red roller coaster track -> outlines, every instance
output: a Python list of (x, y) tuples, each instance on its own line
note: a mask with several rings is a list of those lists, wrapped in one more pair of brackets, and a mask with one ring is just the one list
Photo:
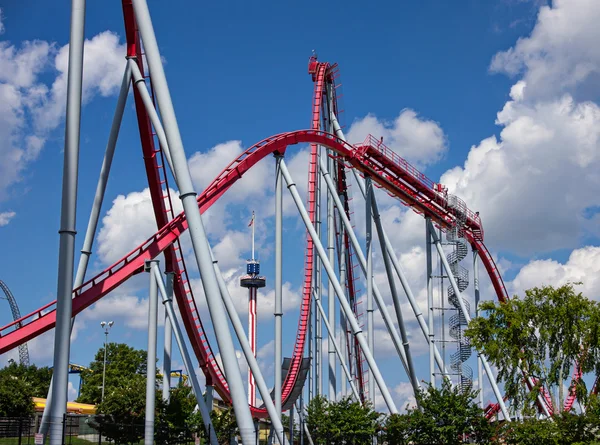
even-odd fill
[[(315, 83), (313, 101), (311, 129), (283, 133), (267, 138), (249, 148), (227, 166), (197, 199), (199, 209), (202, 214), (252, 167), (264, 158), (273, 153), (284, 153), (289, 146), (311, 143), (309, 171), (308, 208), (311, 221), (315, 221), (316, 214), (317, 146), (330, 148), (336, 155), (336, 159), (346, 167), (356, 169), (362, 174), (368, 174), (375, 183), (418, 213), (431, 218), (443, 231), (450, 227), (455, 218), (453, 209), (449, 208), (445, 188), (429, 179), (371, 135), (361, 144), (353, 146), (332, 135), (321, 130), (322, 104), (327, 83), (334, 84), (333, 65), (318, 62), (312, 57), (309, 68)], [(178, 238), (188, 228), (184, 214), (174, 215), (161, 146), (155, 142), (152, 124), (135, 88), (134, 96), (144, 160), (158, 231), (146, 241), (115, 263), (73, 291), (73, 316), (84, 310), (134, 275), (143, 271), (145, 261), (164, 253), (167, 270), (175, 273), (175, 293), (186, 331), (203, 372), (224, 400), (230, 401), (228, 386), (209, 343), (189, 282)], [(288, 400), (296, 383), (304, 351), (312, 297), (313, 255), (313, 240), (308, 236), (303, 293), (298, 328), (290, 367), (282, 387), (283, 405)], [(0, 328), (0, 355), (55, 327), (56, 319), (55, 301), (5, 326)], [(468, 216), (465, 227), (465, 236), (479, 253), (499, 300), (504, 303), (508, 298), (508, 294), (494, 260), (483, 242), (483, 228), (478, 214), (472, 212), (465, 205), (463, 210)], [(131, 0), (122, 0), (127, 42), (127, 56), (136, 59), (142, 74), (144, 69), (139, 35), (137, 31)], [(266, 418), (265, 408), (252, 407), (252, 415)]]
[[(454, 218), (452, 210), (448, 208), (444, 194), (436, 191), (431, 187), (433, 183), (384, 146), (359, 145), (355, 147), (326, 132), (316, 130), (301, 130), (281, 134), (265, 139), (249, 148), (230, 164), (198, 197), (198, 205), (201, 212), (205, 211), (254, 165), (267, 156), (275, 152), (284, 153), (288, 146), (306, 143), (315, 143), (333, 150), (348, 167), (358, 169), (361, 173), (370, 175), (376, 183), (417, 211), (431, 217), (440, 228), (446, 229)], [(187, 222), (183, 214), (179, 214), (145, 242), (118, 261), (74, 290), (73, 315), (77, 314), (113, 290), (132, 276), (142, 271), (145, 261), (153, 258), (170, 248), (187, 228)], [(55, 301), (0, 329), (0, 354), (53, 328), (55, 324)], [(197, 310), (193, 313), (187, 300), (180, 306), (189, 335), (187, 320), (193, 320), (195, 328), (190, 336), (194, 350), (204, 370), (208, 373), (220, 394), (228, 400), (227, 385), (206, 339)], [(487, 252), (480, 235), (482, 231), (479, 218), (472, 214), (465, 229), (467, 238), (482, 252)], [(490, 254), (482, 255), (482, 261), (492, 280), (501, 280), (493, 287), (505, 289)], [(254, 408), (255, 415), (266, 415), (265, 410)], [(294, 385), (289, 385), (288, 391), (282, 393), (285, 401)], [(507, 298), (504, 291), (498, 298)], [(366, 144), (375, 139), (368, 138)]]

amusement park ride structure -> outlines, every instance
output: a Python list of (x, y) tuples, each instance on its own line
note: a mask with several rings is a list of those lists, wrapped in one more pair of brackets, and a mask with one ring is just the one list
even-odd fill
[[(308, 398), (325, 392), (334, 400), (339, 386), (341, 395), (374, 401), (378, 389), (390, 413), (398, 411), (374, 357), (374, 318), (377, 306), (414, 392), (419, 386), (396, 283), (398, 279), (429, 348), (429, 381), (435, 385), (436, 376), (457, 377), (460, 387), (471, 387), (473, 374), (465, 363), (472, 351), (461, 330), (470, 319), (470, 306), (464, 294), (469, 279), (461, 262), (472, 247), (475, 294), (478, 300), (478, 263), (483, 264), (500, 302), (509, 299), (499, 271), (484, 242), (484, 232), (479, 214), (470, 210), (462, 200), (428, 178), (372, 135), (356, 145), (348, 143), (338, 119), (338, 66), (310, 57), (308, 70), (314, 83), (311, 129), (281, 133), (262, 140), (239, 155), (197, 197), (193, 186), (146, 0), (122, 0), (127, 48), (123, 79), (75, 281), (73, 277), (75, 222), (85, 0), (73, 0), (69, 61), (63, 202), (57, 300), (0, 328), (0, 355), (51, 329), (55, 328), (54, 376), (42, 427), (53, 445), (61, 444), (62, 431), (57, 422), (65, 412), (71, 319), (134, 275), (147, 271), (150, 280), (149, 357), (156, 356), (156, 302), (160, 294), (169, 323), (165, 344), (170, 344), (171, 327), (207, 429), (210, 425), (209, 407), (194, 371), (196, 366), (186, 345), (186, 337), (205, 377), (207, 397), (212, 397), (212, 388), (234, 409), (243, 445), (255, 444), (254, 417), (270, 417), (277, 442), (285, 443), (280, 411), (296, 406), (302, 421), (305, 381), (308, 371)], [(256, 290), (266, 285), (253, 254), (240, 285), (249, 288), (250, 330), (247, 336), (205, 234), (202, 215), (256, 164), (271, 155), (275, 157), (275, 385), (271, 394), (257, 362), (255, 337)], [(158, 232), (111, 266), (88, 280), (84, 280), (129, 89), (132, 85), (144, 162)], [(427, 247), (427, 319), (417, 302), (381, 220), (374, 188), (381, 189), (424, 217)], [(284, 181), (307, 231), (304, 272), (297, 333), (291, 357), (282, 362), (282, 198)], [(447, 366), (434, 337), (433, 257), (438, 254), (442, 273), (448, 283), (448, 301), (455, 312), (449, 319), (450, 334), (459, 346)], [(285, 161), (286, 151), (302, 144), (310, 144), (307, 201), (302, 200)], [(210, 317), (201, 317), (183, 256), (179, 237), (188, 229)], [(366, 205), (366, 246), (362, 246), (352, 228), (348, 174), (352, 174)], [(373, 222), (383, 258), (394, 309), (393, 318), (373, 277)], [(477, 379), (481, 384), (485, 374), (498, 402), (485, 408), (489, 418), (500, 411), (508, 422), (510, 417), (487, 359), (480, 353)], [(229, 327), (231, 322), (252, 376), (249, 395), (245, 392)], [(366, 280), (367, 332), (365, 336), (357, 286), (361, 271)], [(328, 373), (321, 373), (321, 325), (328, 331)], [(185, 211), (176, 216), (169, 183), (174, 181)], [(540, 411), (547, 415), (555, 409), (546, 391), (538, 397)], [(210, 323), (222, 361), (217, 361), (206, 327)], [(166, 284), (156, 258), (163, 253)], [(169, 376), (170, 345), (162, 372)], [(263, 403), (258, 407), (253, 391), (254, 381)], [(453, 251), (443, 252), (441, 232)], [(327, 306), (322, 305), (324, 280), (327, 284)], [(323, 209), (327, 236), (321, 240)], [(566, 410), (575, 402), (574, 392), (567, 400)], [(147, 396), (152, 399), (154, 386), (149, 384)], [(181, 321), (174, 310), (173, 296), (179, 309)], [(338, 362), (344, 376), (335, 375)], [(213, 428), (210, 443), (217, 444)], [(322, 191), (327, 198), (325, 205), (321, 203)], [(530, 387), (536, 382), (525, 376)], [(152, 429), (145, 437), (151, 443)]]

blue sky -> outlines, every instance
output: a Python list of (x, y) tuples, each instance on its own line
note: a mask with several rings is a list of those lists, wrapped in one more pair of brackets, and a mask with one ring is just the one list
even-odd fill
[[(321, 60), (339, 63), (343, 88), (343, 122), (352, 143), (368, 134), (383, 135), (392, 148), (464, 198), (472, 209), (481, 211), (488, 246), (499, 259), (510, 293), (545, 282), (583, 279), (585, 292), (594, 299), (598, 297), (598, 208), (596, 168), (599, 161), (598, 111), (600, 59), (593, 19), (600, 11), (592, 2), (504, 0), (497, 2), (462, 1), (382, 2), (367, 7), (363, 2), (304, 4), (221, 2), (149, 2), (170, 88), (194, 180), (200, 191), (243, 148), (275, 133), (309, 127), (312, 83), (305, 69), (313, 48)], [(0, 48), (0, 124), (0, 233), (4, 253), (0, 277), (14, 292), (24, 315), (55, 298), (63, 138), (62, 86), (70, 12), (68, 6), (31, 1), (25, 6), (14, 3), (2, 7)], [(78, 223), (78, 249), (82, 241), (124, 64), (122, 15), (120, 6), (88, 2), (86, 29), (86, 100), (82, 120)], [(103, 269), (152, 233), (156, 226), (150, 216), (133, 102), (129, 97), (95, 248), (98, 254), (87, 274)], [(233, 288), (249, 250), (246, 218), (256, 209), (263, 271), (272, 284), (272, 162), (269, 158), (206, 218), (207, 229)], [(111, 317), (117, 320), (110, 338), (145, 348), (146, 281), (137, 277), (80, 318), (72, 349), (72, 362), (87, 364), (104, 339), (98, 321)], [(381, 195), (384, 219), (419, 297), (424, 296), (423, 221), (390, 198)], [(288, 285), (284, 355), (289, 354), (296, 326), (297, 298), (300, 287), (304, 234), (288, 200), (286, 207), (286, 280)], [(395, 371), (398, 361), (384, 345), (378, 353), (382, 369), (399, 404), (407, 398), (407, 379)], [(266, 298), (258, 334), (267, 381), (272, 380), (271, 307)], [(407, 305), (406, 310), (421, 378), (425, 378), (427, 360), (421, 335)], [(296, 148), (288, 161), (299, 185), (306, 183), (305, 147)], [(37, 364), (51, 363), (51, 334), (30, 345)], [(244, 295), (237, 289), (234, 293), (243, 320)], [(1, 310), (0, 326), (11, 322), (8, 310)], [(382, 329), (382, 344), (391, 345)], [(376, 257), (376, 273), (384, 270)], [(484, 296), (494, 297), (488, 285)], [(362, 237), (364, 223), (356, 225)]]

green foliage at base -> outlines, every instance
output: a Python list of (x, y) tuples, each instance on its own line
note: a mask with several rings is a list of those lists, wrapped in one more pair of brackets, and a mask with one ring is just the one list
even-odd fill
[(0, 370), (0, 416), (11, 417), (23, 417), (32, 415), (34, 411), (34, 405), (31, 397), (46, 397), (52, 375), (52, 371), (48, 367), (38, 368), (36, 365), (26, 366), (18, 364), (11, 360), (7, 366)]
[(483, 414), (482, 410), (473, 402), (477, 395), (477, 391), (467, 391), (463, 392), (457, 387), (453, 388), (448, 381), (444, 381), (441, 388), (434, 388), (430, 386), (419, 393), (416, 398), (420, 408), (409, 409), (407, 414), (397, 414), (391, 415), (386, 419), (384, 436), (387, 443), (401, 445), (423, 443), (433, 443), (443, 445), (463, 444), (467, 439), (470, 443), (489, 443), (493, 436), (494, 430)]
[(372, 443), (372, 437), (377, 433), (380, 416), (368, 403), (364, 406), (350, 398), (345, 398), (337, 402), (331, 402), (321, 396), (317, 396), (307, 405), (306, 416), (307, 426), (315, 444), (326, 444), (330, 445), (346, 443), (357, 445), (368, 445)]

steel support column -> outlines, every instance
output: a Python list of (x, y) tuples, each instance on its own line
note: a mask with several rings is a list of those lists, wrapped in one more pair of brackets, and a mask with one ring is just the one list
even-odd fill
[[(374, 354), (375, 341), (374, 340), (374, 317), (373, 294), (373, 269), (372, 246), (373, 237), (372, 236), (372, 203), (373, 196), (372, 181), (369, 176), (365, 176), (366, 196), (365, 202), (366, 242), (366, 259), (367, 263), (366, 278), (367, 296), (366, 294), (367, 304), (367, 322), (368, 334), (367, 334), (369, 349)], [(369, 397), (374, 406), (375, 402), (375, 384), (371, 370), (369, 370), (369, 379), (368, 383), (369, 393)]]
[[(429, 342), (429, 332), (421, 310), (413, 294), (409, 284), (397, 259), (390, 241), (384, 230), (385, 247), (403, 287), (420, 327), (427, 342)], [(331, 118), (335, 133), (341, 140), (346, 141), (345, 136), (334, 113), (331, 113)], [(354, 168), (353, 173), (363, 197), (366, 197), (364, 181)], [(436, 362), (439, 368), (442, 373), (448, 374), (440, 354), (436, 346), (435, 351)]]
[[(131, 79), (131, 72), (127, 64), (126, 64), (109, 135), (92, 207), (78, 265), (77, 271), (73, 288), (76, 289), (82, 285), (84, 281), (91, 254), (100, 213), (102, 206), (119, 132), (126, 103)], [(40, 433), (45, 436), (48, 432), (50, 407), (52, 406), (53, 394), (53, 383), (54, 377), (52, 377), (49, 388), (46, 403), (40, 424)], [(71, 321), (70, 332), (72, 332), (75, 318), (74, 316)]]
[(187, 220), (195, 257), (200, 273), (210, 315), (231, 394), (233, 406), (243, 444), (252, 445), (256, 440), (256, 434), (234, 348), (212, 263), (211, 254), (202, 219), (197, 207), (196, 196), (193, 186), (182, 141), (168, 87), (156, 38), (146, 0), (132, 0), (139, 30), (144, 44), (145, 51), (168, 144), (184, 210)]
[[(475, 315), (476, 319), (480, 315), (479, 310), (480, 295), (479, 282), (479, 271), (478, 252), (475, 250), (473, 250), (473, 279), (475, 299)], [(481, 354), (479, 350), (477, 350), (477, 376), (479, 389), (478, 402), (481, 409), (485, 408), (484, 407), (483, 382), (483, 371), (482, 367)]]
[(209, 440), (211, 445), (218, 445), (216, 434), (209, 415), (209, 410), (203, 397), (202, 392), (191, 357), (189, 353), (185, 342), (185, 338), (177, 320), (171, 297), (166, 290), (159, 267), (155, 265), (152, 269), (153, 274), (159, 290), (162, 297), (162, 301), (173, 328), (173, 333), (184, 363), (185, 369), (191, 381), (193, 389), (206, 431), (210, 433)]
[(255, 377), (257, 387), (275, 430), (276, 435), (282, 445), (284, 440), (283, 427), (280, 416), (278, 415), (275, 403), (274, 403), (255, 356), (251, 348), (243, 326), (236, 309), (226, 284), (222, 276), (217, 260), (213, 258), (213, 265), (218, 282), (221, 296), (227, 312), (247, 362), (249, 369)]
[(384, 262), (385, 268), (397, 318), (408, 367), (408, 374), (415, 394), (419, 391), (420, 385), (415, 372), (406, 329), (403, 318), (402, 310), (399, 304), (399, 299), (390, 258), (386, 253), (383, 228), (380, 215), (378, 208), (377, 201), (373, 195), (372, 202), (373, 215)]
[(158, 289), (157, 282), (152, 272), (154, 266), (158, 266), (158, 260), (151, 260), (146, 262), (145, 269), (149, 273), (150, 279), (148, 321), (148, 337), (147, 360), (147, 370), (145, 419), (144, 440), (145, 445), (154, 445), (154, 435), (156, 379), (157, 330), (158, 294)]
[(426, 283), (427, 293), (428, 311), (429, 351), (429, 378), (431, 386), (435, 388), (436, 387), (435, 366), (435, 342), (434, 319), (433, 286), (432, 265), (431, 242), (431, 234), (430, 232), (431, 218), (426, 217), (425, 221), (426, 237)]
[[(407, 362), (408, 362), (402, 342), (399, 337), (381, 294), (376, 283), (373, 286), (373, 293), (385, 324), (391, 337), (397, 352), (401, 360), (407, 375), (410, 375), (409, 368)], [(367, 262), (353, 229), (350, 221), (343, 211), (338, 213), (351, 242), (362, 270), (363, 274), (367, 277)], [(334, 198), (338, 210), (343, 208), (336, 191), (332, 180), (324, 165), (321, 165), (324, 171), (323, 175), (329, 192)]]
[[(163, 362), (163, 379), (162, 396), (164, 401), (168, 401), (170, 396), (170, 387), (171, 381), (170, 377), (171, 369), (172, 339), (172, 326), (166, 311), (165, 310), (164, 331), (164, 343), (163, 347), (164, 351)], [(166, 275), (167, 276), (166, 285), (167, 299), (172, 300), (173, 298), (173, 288), (174, 272), (167, 272)]]
[(397, 409), (371, 352), (368, 347), (367, 342), (348, 302), (342, 290), (333, 268), (329, 262), (326, 253), (306, 210), (284, 161), (282, 159), (281, 164), (281, 170), (289, 190), (307, 229), (314, 242), (315, 248), (326, 271), (329, 277), (333, 282), (335, 292), (347, 318), (351, 326), (353, 333), (360, 345), (370, 368), (373, 372), (374, 377), (386, 404), (391, 413), (398, 413)]
[[(443, 251), (440, 238), (436, 234), (433, 224), (429, 221), (430, 234), (432, 237), (439, 256), (441, 260), (451, 285), (455, 292), (461, 310), (468, 324), (472, 320), (466, 308), (457, 284), (446, 257)], [(485, 356), (481, 355), (482, 364), (489, 379), (493, 390), (506, 421), (510, 423), (510, 417), (499, 389)]]
[(356, 401), (360, 402), (360, 397), (357, 389), (354, 384), (348, 368), (347, 367), (344, 360), (336, 341), (334, 337), (335, 335), (334, 331), (330, 324), (325, 316), (324, 310), (320, 300), (315, 292), (313, 292), (317, 307), (319, 311), (323, 317), (323, 321), (326, 327), (327, 332), (330, 339), (334, 338), (333, 344), (334, 349), (334, 353), (338, 355), (342, 369), (346, 376), (356, 400)]
[[(275, 390), (274, 395), (277, 418), (281, 419), (282, 415), (282, 317), (283, 313), (282, 308), (282, 294), (283, 290), (282, 269), (282, 211), (283, 207), (282, 192), (282, 180), (280, 166), (283, 156), (277, 154), (275, 157), (276, 161), (275, 207), (275, 308), (274, 312), (275, 322), (275, 361), (274, 365), (275, 377)], [(277, 431), (277, 436), (280, 441), (283, 436), (283, 425), (282, 432)], [(269, 394), (265, 397), (270, 398)]]
[(70, 342), (75, 241), (79, 151), (84, 41), (85, 9), (86, 0), (71, 0), (71, 17), (68, 73), (63, 178), (60, 228), (59, 233), (59, 251), (57, 285), (56, 323), (54, 345), (53, 369), (55, 390), (50, 411), (50, 445), (61, 445), (63, 441), (63, 417), (66, 412), (68, 384), (68, 371), (70, 351)]
[[(330, 336), (327, 344), (328, 354), (328, 395), (330, 401), (336, 401), (336, 372), (335, 331), (332, 336)], [(327, 193), (327, 240), (328, 258), (331, 265), (335, 264), (335, 240), (334, 217), (334, 203), (332, 198)], [(328, 323), (334, 330), (335, 326), (335, 302), (333, 285), (330, 279), (328, 282), (328, 293), (327, 297), (328, 305)], [(334, 160), (329, 155), (327, 158), (329, 171), (333, 171)]]

